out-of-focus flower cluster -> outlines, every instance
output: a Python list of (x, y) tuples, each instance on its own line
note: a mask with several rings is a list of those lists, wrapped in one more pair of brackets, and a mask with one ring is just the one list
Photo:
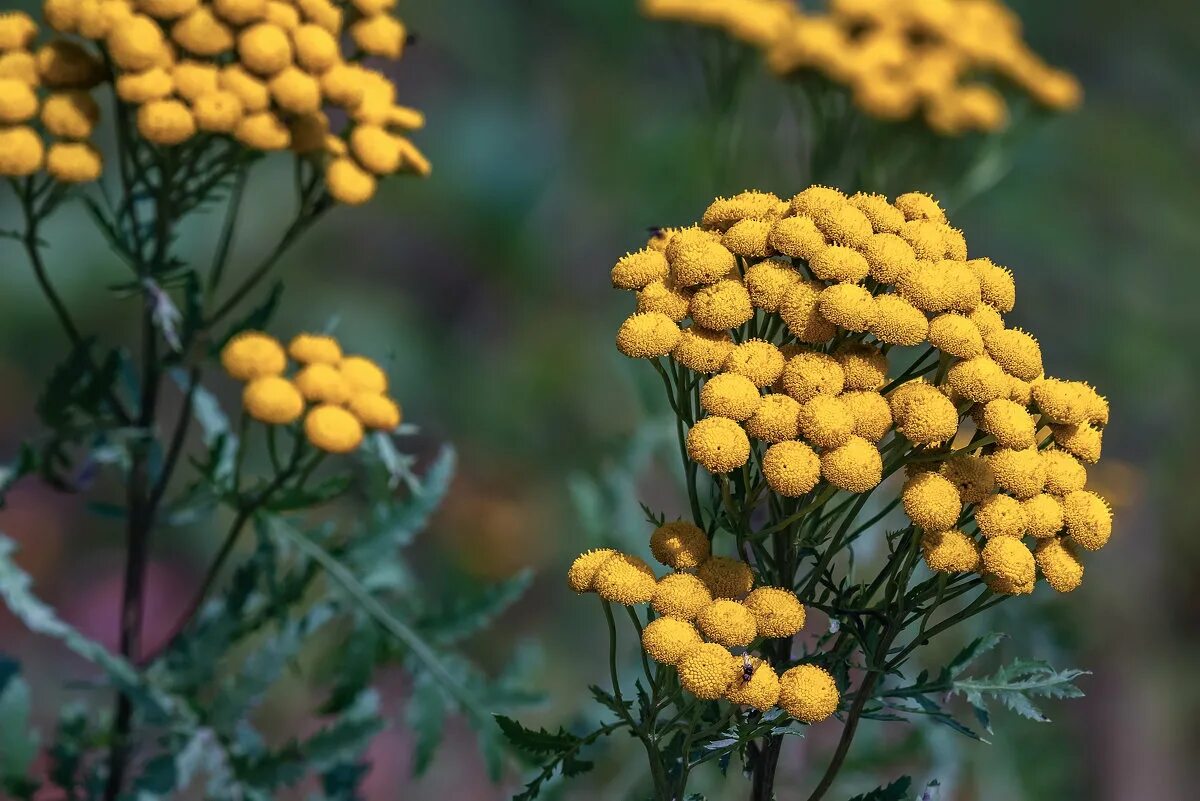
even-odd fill
[[(708, 535), (694, 524), (683, 520), (665, 523), (653, 530), (649, 546), (656, 560), (674, 571), (658, 580), (650, 566), (637, 557), (608, 549), (592, 550), (577, 557), (568, 572), (568, 585), (578, 593), (594, 592), (610, 602), (631, 606), (650, 603), (658, 616), (643, 629), (642, 647), (654, 661), (677, 668), (681, 686), (702, 700), (722, 699), (764, 711), (777, 705), (798, 720), (811, 724), (829, 718), (838, 708), (840, 697), (832, 675), (814, 664), (799, 664), (779, 675), (768, 661), (749, 655), (749, 646), (764, 638), (791, 638), (805, 627), (806, 610), (792, 591), (773, 587), (755, 587), (752, 569), (742, 561), (712, 555)], [(737, 655), (729, 649), (746, 649)]]
[[(925, 561), (936, 572), (979, 572), (994, 591), (1014, 594), (1032, 592), (1037, 571), (1059, 592), (1076, 588), (1084, 572), (1077, 551), (1102, 548), (1111, 534), (1111, 513), (1105, 500), (1086, 489), (1086, 465), (1099, 460), (1108, 403), (1088, 384), (1045, 376), (1039, 342), (1024, 330), (1006, 327), (1003, 318), (1016, 304), (1012, 272), (984, 258), (969, 258), (966, 240), (931, 196), (912, 192), (895, 199), (860, 193), (849, 198), (836, 189), (810, 186), (789, 201), (755, 190), (712, 202), (698, 226), (660, 231), (644, 249), (621, 258), (612, 271), (613, 286), (637, 293), (637, 311), (620, 325), (616, 346), (630, 358), (669, 358), (687, 370), (704, 414), (687, 432), (688, 457), (715, 475), (739, 471), (748, 488), (761, 481), (780, 498), (812, 498), (829, 491), (869, 493), (889, 474), (904, 469), (903, 508), (921, 532)], [(889, 352), (924, 345), (927, 366), (890, 379)]]
[[(285, 348), (278, 340), (263, 332), (245, 331), (232, 338), (221, 352), (221, 363), (230, 376), (244, 382), (243, 407), (251, 418), (268, 425), (291, 425), (303, 418), (303, 434), (314, 447), (326, 452), (345, 453), (355, 450), (362, 442), (365, 429), (391, 431), (401, 423), (401, 409), (388, 394), (387, 374), (373, 361), (360, 355), (345, 355), (336, 339), (327, 335), (299, 334)], [(295, 363), (289, 376), (289, 360)]]
[(96, 57), (74, 43), (58, 40), (37, 46), (38, 24), (24, 12), (2, 12), (0, 16), (0, 176), (16, 178), (30, 176), (44, 169), (56, 180), (65, 183), (77, 183), (95, 180), (102, 172), (102, 157), (90, 141), (101, 111), (89, 92), (104, 79), (105, 69)]
[(772, 70), (783, 77), (815, 72), (849, 88), (857, 106), (869, 115), (886, 120), (904, 120), (920, 114), (932, 130), (945, 135), (1001, 129), (1008, 120), (1007, 104), (991, 77), (1019, 88), (1047, 109), (1065, 110), (1077, 107), (1083, 97), (1078, 82), (1068, 73), (1049, 66), (1024, 43), (1019, 18), (999, 0), (830, 0), (823, 12), (808, 13), (791, 0), (642, 0), (642, 9), (648, 17), (714, 27), (761, 50)]
[[(25, 13), (0, 16), (0, 49), (9, 63), (0, 65), (0, 75), (13, 75), (33, 86), (39, 82), (57, 93), (75, 92), (69, 100), (57, 99), (49, 120), (43, 112), (42, 123), (52, 134), (73, 140), (87, 137), (61, 135), (64, 104), (74, 103), (73, 115), (87, 121), (88, 132), (95, 121), (94, 104), (78, 91), (111, 80), (118, 99), (137, 107), (136, 124), (139, 135), (155, 145), (178, 146), (201, 136), (230, 136), (245, 148), (260, 151), (289, 150), (323, 160), (329, 193), (340, 202), (359, 205), (375, 194), (377, 178), (399, 172), (429, 174), (430, 164), (406, 135), (424, 124), (422, 113), (396, 103), (396, 85), (383, 73), (363, 65), (367, 57), (398, 61), (406, 44), (407, 30), (393, 12), (394, 0), (44, 0), (43, 15), (48, 26), (65, 36), (26, 54), (37, 27)], [(0, 88), (0, 104), (20, 109), (13, 86)], [(22, 123), (31, 117), (16, 111), (6, 115)], [(98, 157), (93, 152), (94, 178), (99, 174)], [(84, 123), (76, 121), (70, 132), (84, 130)]]

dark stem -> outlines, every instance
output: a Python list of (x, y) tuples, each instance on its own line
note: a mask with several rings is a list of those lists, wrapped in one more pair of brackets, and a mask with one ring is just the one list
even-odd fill
[(872, 694), (875, 685), (881, 673), (872, 669), (864, 679), (848, 713), (843, 731), (833, 757), (822, 778), (809, 797), (807, 801), (819, 801), (832, 786), (847, 756), (863, 711)]

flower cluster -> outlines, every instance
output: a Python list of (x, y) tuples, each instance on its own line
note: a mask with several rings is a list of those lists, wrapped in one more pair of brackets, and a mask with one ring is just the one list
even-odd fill
[(920, 113), (932, 130), (945, 135), (1001, 129), (1008, 120), (1006, 101), (993, 84), (980, 78), (990, 75), (1021, 88), (1046, 109), (1061, 110), (1075, 108), (1081, 100), (1081, 89), (1072, 75), (1047, 65), (1023, 41), (1019, 18), (999, 0), (830, 0), (822, 13), (807, 13), (790, 0), (642, 0), (646, 16), (715, 27), (762, 50), (772, 70), (785, 77), (814, 72), (850, 89), (857, 106), (872, 116), (886, 120), (904, 120)]
[[(712, 555), (708, 535), (692, 523), (680, 520), (659, 525), (650, 536), (650, 549), (656, 560), (675, 571), (657, 580), (651, 567), (639, 558), (609, 549), (592, 550), (579, 556), (568, 570), (568, 584), (578, 593), (597, 592), (604, 600), (629, 606), (649, 603), (657, 615), (642, 631), (642, 646), (648, 655), (659, 663), (677, 668), (681, 685), (700, 700), (725, 700), (764, 711), (778, 705), (797, 720), (812, 724), (826, 719), (836, 711), (840, 697), (833, 677), (814, 664), (799, 664), (779, 674), (769, 662), (749, 654), (755, 644), (765, 638), (791, 638), (805, 626), (805, 609), (792, 591), (773, 587), (755, 587), (751, 566), (739, 560)], [(740, 656), (730, 651), (743, 648)]]
[(22, 12), (2, 12), (0, 16), (0, 177), (28, 177), (44, 169), (54, 180), (64, 183), (79, 183), (97, 180), (102, 170), (102, 156), (90, 141), (101, 111), (89, 91), (104, 79), (105, 71), (100, 61), (77, 44), (58, 39), (37, 47), (38, 25), (30, 16)]
[[(285, 349), (278, 340), (262, 332), (248, 331), (234, 336), (221, 351), (221, 363), (230, 376), (244, 382), (243, 406), (249, 417), (269, 425), (291, 425), (304, 416), (303, 428), (305, 436), (312, 445), (325, 452), (342, 453), (353, 451), (361, 444), (365, 429), (394, 430), (402, 419), (397, 403), (387, 395), (387, 376), (377, 363), (361, 355), (344, 355), (337, 340), (327, 335), (301, 334), (294, 337)], [(289, 358), (297, 364), (292, 374), (288, 376)]]
[[(391, 12), (395, 0), (355, 0), (348, 4), (326, 0), (101, 0), (44, 0), (44, 17), (53, 29), (92, 42), (111, 66), (115, 92), (121, 100), (136, 107), (138, 132), (151, 144), (176, 146), (202, 135), (229, 135), (246, 148), (262, 151), (288, 150), (324, 160), (328, 191), (340, 202), (359, 205), (374, 195), (377, 177), (404, 171), (427, 175), (430, 165), (405, 134), (424, 125), (419, 111), (396, 104), (396, 87), (384, 73), (362, 66), (364, 56), (399, 60), (408, 37), (404, 26)], [(335, 134), (331, 129), (330, 111), (347, 118), (345, 129)], [(345, 52), (340, 38), (345, 34), (355, 49)], [(73, 52), (87, 52), (72, 42)]]
[[(812, 497), (830, 491), (869, 493), (888, 475), (904, 467), (903, 508), (922, 533), (925, 561), (935, 572), (979, 571), (993, 591), (1014, 594), (1031, 592), (1038, 569), (1053, 589), (1071, 591), (1083, 577), (1076, 549), (1098, 550), (1111, 534), (1111, 513), (1103, 498), (1085, 489), (1086, 464), (1098, 461), (1109, 405), (1089, 384), (1045, 376), (1038, 340), (1002, 319), (1016, 304), (1012, 272), (984, 258), (968, 259), (967, 242), (931, 196), (913, 192), (895, 199), (863, 193), (848, 197), (836, 189), (816, 186), (786, 200), (753, 190), (711, 203), (698, 226), (659, 231), (644, 249), (622, 258), (611, 271), (614, 287), (637, 292), (637, 312), (622, 322), (615, 342), (626, 356), (656, 360), (668, 356), (692, 376), (704, 415), (686, 433), (687, 456), (717, 476), (739, 470), (750, 488), (760, 481), (780, 498)], [(926, 343), (929, 350), (905, 374), (889, 380), (889, 352)]]

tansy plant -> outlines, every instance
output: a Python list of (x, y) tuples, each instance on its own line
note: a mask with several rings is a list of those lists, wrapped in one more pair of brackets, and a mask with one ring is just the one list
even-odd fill
[[(1057, 673), (1041, 662), (1019, 662), (984, 680), (967, 676), (967, 667), (998, 638), (978, 639), (941, 671), (910, 676), (906, 668), (929, 641), (998, 604), (1034, 591), (1039, 582), (1065, 594), (1082, 583), (1085, 553), (1103, 548), (1111, 533), (1111, 513), (1104, 499), (1086, 488), (1086, 466), (1098, 460), (1109, 405), (1089, 384), (1045, 375), (1038, 340), (1004, 323), (1017, 298), (1013, 274), (985, 257), (969, 257), (966, 239), (931, 196), (914, 192), (889, 199), (814, 186), (787, 200), (755, 190), (712, 202), (696, 226), (658, 231), (645, 248), (620, 259), (611, 272), (614, 287), (635, 293), (637, 311), (621, 324), (615, 340), (621, 354), (648, 362), (659, 374), (674, 417), (687, 492), (687, 514), (679, 520), (648, 512), (649, 551), (663, 569), (611, 548), (588, 551), (571, 564), (567, 580), (574, 592), (597, 595), (608, 625), (612, 690), (593, 689), (613, 719), (589, 734), (531, 732), (506, 719), (505, 729), (516, 744), (549, 757), (523, 797), (532, 798), (555, 770), (580, 771), (579, 750), (604, 735), (626, 730), (644, 746), (655, 799), (685, 799), (692, 771), (704, 763), (742, 762), (754, 801), (774, 799), (776, 767), (787, 741), (836, 716), (842, 721), (837, 749), (803, 796), (815, 801), (827, 796), (863, 719), (903, 720), (917, 714), (976, 736), (948, 704), (963, 695), (987, 727), (989, 698), (1040, 720), (1031, 696), (1076, 696), (1075, 671)], [(635, 693), (619, 682), (617, 627), (626, 617), (644, 652)], [(870, 798), (908, 797), (881, 790)]]
[[(266, 800), (303, 781), (326, 799), (355, 799), (368, 768), (364, 749), (389, 721), (371, 682), (377, 665), (402, 665), (413, 684), (405, 716), (417, 734), (416, 769), (427, 767), (447, 715), (460, 710), (477, 727), (492, 773), (500, 770), (497, 732), (484, 710), (525, 700), (517, 665), (494, 682), (452, 650), (520, 594), (525, 576), (486, 589), (465, 584), (447, 601), (426, 594), (399, 554), (424, 526), (450, 484), (454, 458), (447, 449), (421, 472), (397, 447), (401, 415), (382, 367), (325, 334), (298, 334), (285, 346), (264, 331), (283, 289), (259, 290), (290, 246), (331, 207), (367, 201), (384, 175), (429, 172), (429, 165), (404, 134), (422, 124), (420, 113), (396, 104), (393, 82), (370, 64), (399, 58), (408, 37), (389, 0), (45, 0), (44, 22), (59, 35), (46, 39), (24, 12), (0, 13), (0, 169), (17, 202), (21, 227), (3, 233), (23, 248), (70, 348), (38, 400), (41, 428), (3, 471), (0, 498), (18, 480), (39, 478), (125, 527), (126, 551), (122, 598), (113, 612), (120, 652), (112, 653), (70, 627), (32, 593), (31, 580), (12, 560), (13, 541), (0, 538), (0, 597), (31, 630), (54, 637), (99, 668), (117, 697), (112, 709), (95, 685), (83, 706), (67, 708), (51, 743), (27, 731), (28, 689), (9, 660), (0, 661), (0, 726), (5, 736), (0, 781), (5, 798), (138, 799), (193, 797)], [(82, 202), (129, 276), (109, 290), (115, 305), (135, 297), (138, 343), (110, 342), (84, 330), (55, 288), (46, 257), (45, 222), (73, 200)], [(205, 542), (215, 556), (169, 637), (157, 644), (144, 642), (147, 567), (163, 540), (185, 534)], [(237, 228), (252, 166), (276, 151), (295, 168), (294, 216), (261, 260), (236, 274)], [(299, 671), (313, 688), (293, 717), (301, 734), (280, 736), (260, 707)], [(179, 246), (180, 228), (201, 212), (223, 205), (220, 228), (205, 255)], [(105, 161), (91, 142), (105, 94), (116, 145)], [(241, 407), (230, 425), (217, 394), (240, 391)], [(218, 357), (227, 376), (209, 376)]]
[[(1072, 74), (1048, 65), (1024, 41), (1019, 18), (1000, 0), (829, 0), (804, 7), (795, 0), (640, 0), (645, 17), (699, 27), (725, 40), (703, 47), (709, 99), (723, 111), (731, 112), (751, 54), (760, 54), (771, 72), (796, 92), (791, 106), (806, 134), (812, 180), (838, 181), (849, 171), (855, 185), (880, 189), (912, 180), (903, 170), (915, 170), (922, 180), (944, 163), (950, 151), (946, 141), (974, 134), (1001, 134), (1016, 120), (1038, 112), (1063, 112), (1079, 106), (1083, 91)], [(976, 182), (997, 171), (986, 151), (972, 144), (959, 154), (980, 170)]]

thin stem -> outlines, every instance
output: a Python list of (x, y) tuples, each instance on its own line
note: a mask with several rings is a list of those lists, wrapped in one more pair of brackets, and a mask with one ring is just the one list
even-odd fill
[(222, 228), (208, 282), (208, 295), (210, 299), (219, 285), (230, 256), (240, 209), (249, 171), (245, 169), (240, 169), (230, 195), (227, 207), (226, 216)]

